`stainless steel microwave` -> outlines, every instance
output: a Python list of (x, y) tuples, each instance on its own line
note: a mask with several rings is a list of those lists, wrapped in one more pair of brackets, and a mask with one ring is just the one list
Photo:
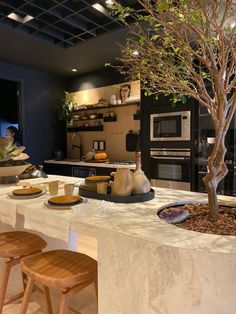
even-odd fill
[(153, 114), (150, 115), (150, 141), (188, 141), (191, 139), (191, 111), (180, 111), (178, 112), (173, 112)]

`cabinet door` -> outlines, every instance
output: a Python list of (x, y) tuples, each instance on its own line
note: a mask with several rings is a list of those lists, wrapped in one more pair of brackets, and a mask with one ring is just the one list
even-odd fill
[(68, 165), (58, 164), (52, 164), (44, 163), (44, 171), (48, 174), (61, 175), (68, 176), (72, 176), (72, 166)]

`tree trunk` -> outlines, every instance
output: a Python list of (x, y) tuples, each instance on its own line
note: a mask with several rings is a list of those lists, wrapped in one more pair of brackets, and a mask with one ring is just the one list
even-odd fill
[(220, 181), (227, 175), (228, 171), (227, 167), (224, 161), (225, 156), (226, 152), (225, 143), (225, 137), (226, 133), (222, 130), (217, 129), (216, 132), (215, 144), (211, 154), (208, 159), (208, 173), (203, 179), (208, 195), (209, 216), (212, 220), (217, 216), (218, 212), (217, 192), (217, 188)]

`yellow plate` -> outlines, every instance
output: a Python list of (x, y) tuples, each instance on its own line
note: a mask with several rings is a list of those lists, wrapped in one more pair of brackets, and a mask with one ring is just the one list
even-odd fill
[(56, 196), (52, 197), (48, 200), (48, 204), (50, 205), (63, 206), (72, 206), (78, 204), (82, 202), (82, 198), (80, 196), (72, 195), (59, 195), (61, 196)]
[(18, 189), (12, 191), (12, 194), (16, 196), (27, 196), (39, 194), (42, 192), (42, 189), (34, 187), (30, 188), (26, 188)]
[(87, 178), (86, 176), (85, 181), (93, 182), (108, 181), (112, 178), (109, 176), (90, 176), (88, 177)]

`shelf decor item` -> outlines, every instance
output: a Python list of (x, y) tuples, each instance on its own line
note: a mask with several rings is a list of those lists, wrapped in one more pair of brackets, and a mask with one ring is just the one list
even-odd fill
[(13, 143), (11, 139), (6, 137), (0, 137), (0, 184), (8, 184), (17, 182), (18, 180), (17, 176), (24, 172), (26, 168), (27, 168), (32, 165), (31, 164), (24, 161), (30, 157), (27, 154), (22, 152), (26, 149), (25, 148), (24, 146), (16, 147)]

